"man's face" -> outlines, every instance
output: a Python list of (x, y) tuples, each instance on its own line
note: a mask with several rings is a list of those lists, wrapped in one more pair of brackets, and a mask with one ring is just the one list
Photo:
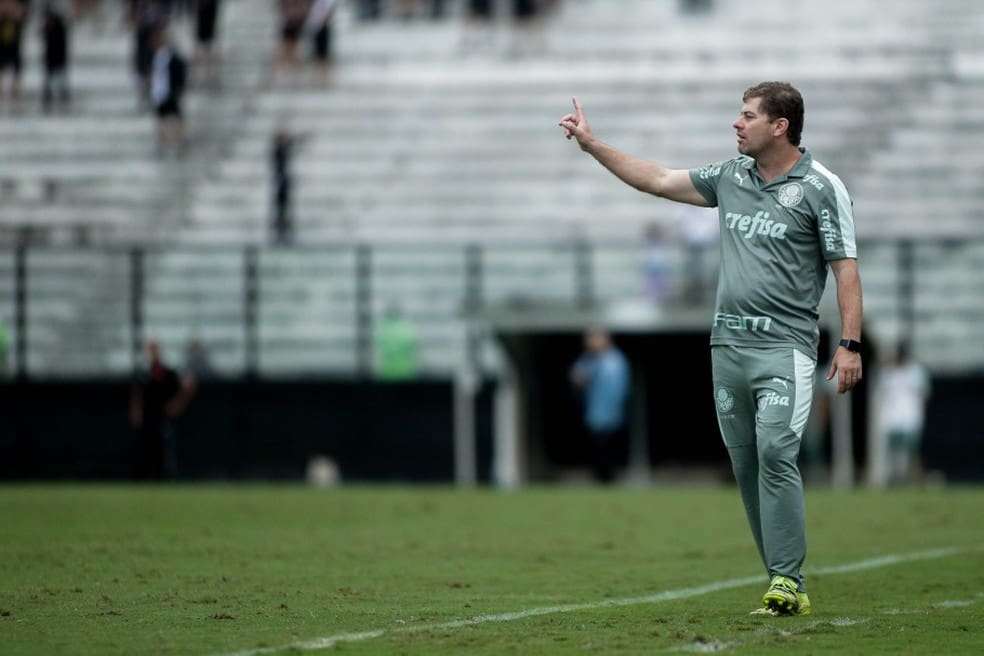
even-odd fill
[(744, 103), (740, 113), (732, 127), (736, 130), (738, 145), (738, 151), (753, 158), (765, 151), (773, 141), (779, 128), (776, 121), (770, 119), (768, 115), (760, 110), (760, 98), (754, 97)]
[(598, 353), (604, 350), (607, 346), (608, 342), (608, 338), (605, 333), (598, 331), (593, 331), (588, 333), (585, 339), (585, 343), (588, 350), (594, 353)]
[(161, 353), (160, 344), (156, 341), (150, 341), (147, 345), (147, 350), (148, 356), (151, 362), (159, 362)]

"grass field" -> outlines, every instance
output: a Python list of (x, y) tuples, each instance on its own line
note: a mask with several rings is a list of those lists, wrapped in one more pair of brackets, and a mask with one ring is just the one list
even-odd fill
[(867, 492), (807, 491), (809, 553), (806, 570), (815, 614), (800, 618), (749, 618), (767, 584), (733, 487), (622, 489), (547, 487), (510, 492), (426, 487), (344, 487), (329, 489), (268, 485), (223, 486), (0, 485), (0, 654), (258, 654), (335, 652), (347, 654), (642, 654), (674, 652), (748, 654), (984, 654), (984, 488)]

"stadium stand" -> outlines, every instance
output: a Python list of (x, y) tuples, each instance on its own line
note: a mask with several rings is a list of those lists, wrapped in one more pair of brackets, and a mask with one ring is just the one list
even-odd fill
[[(762, 79), (787, 78), (802, 88), (808, 106), (804, 143), (846, 182), (855, 200), (869, 328), (890, 341), (906, 333), (899, 250), (888, 239), (915, 239), (915, 354), (934, 348), (928, 364), (939, 372), (980, 367), (984, 242), (979, 216), (984, 76), (977, 36), (984, 25), (984, 7), (973, 1), (882, 3), (860, 0), (809, 3), (792, 12), (782, 0), (763, 1), (751, 15), (736, 3), (718, 3), (708, 15), (682, 15), (675, 2), (566, 0), (548, 17), (539, 47), (518, 52), (500, 4), (492, 49), (464, 49), (461, 5), (440, 20), (359, 22), (351, 3), (342, 3), (335, 25), (336, 74), (330, 87), (267, 81), (277, 24), (266, 0), (238, 0), (222, 14), (222, 90), (192, 88), (186, 106), (193, 144), (185, 160), (160, 159), (154, 154), (152, 117), (136, 111), (129, 66), (130, 35), (120, 27), (73, 29), (73, 108), (67, 115), (40, 115), (38, 65), (28, 65), (22, 112), (0, 116), (0, 225), (11, 245), (17, 237), (69, 246), (67, 250), (30, 248), (26, 259), (30, 312), (29, 369), (38, 375), (127, 371), (132, 364), (133, 263), (141, 264), (139, 325), (175, 351), (192, 335), (204, 338), (221, 370), (235, 374), (254, 367), (269, 375), (359, 371), (366, 346), (362, 330), (397, 296), (420, 329), (422, 371), (441, 376), (453, 371), (469, 347), (463, 312), (474, 302), (517, 305), (576, 301), (585, 268), (595, 297), (638, 297), (642, 235), (650, 223), (672, 224), (679, 208), (629, 190), (562, 139), (556, 121), (577, 94), (599, 136), (637, 154), (683, 168), (733, 156), (732, 122), (742, 89)], [(269, 138), (282, 124), (311, 136), (295, 156), (297, 247), (270, 247)], [(0, 313), (14, 312), (16, 252), (0, 250)], [(243, 300), (257, 299), (256, 335), (243, 328)], [(178, 21), (173, 30), (188, 53), (190, 26)], [(39, 52), (33, 28), (24, 52)], [(130, 249), (133, 244), (154, 244), (145, 256)]]

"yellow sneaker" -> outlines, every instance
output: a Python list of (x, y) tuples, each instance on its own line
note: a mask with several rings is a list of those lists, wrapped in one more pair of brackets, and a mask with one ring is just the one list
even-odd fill
[(799, 606), (798, 587), (796, 582), (789, 578), (777, 575), (773, 577), (769, 588), (762, 600), (763, 606), (774, 611), (780, 615), (796, 615)]
[(811, 615), (811, 606), (810, 601), (806, 593), (797, 592), (797, 607), (794, 615), (800, 616)]
[[(779, 617), (782, 616), (803, 616), (811, 614), (811, 606), (808, 594), (796, 591), (796, 604), (794, 610), (780, 610), (775, 606), (764, 605), (750, 612), (751, 616)], [(773, 592), (771, 586), (769, 592)], [(765, 597), (762, 602), (765, 603)]]

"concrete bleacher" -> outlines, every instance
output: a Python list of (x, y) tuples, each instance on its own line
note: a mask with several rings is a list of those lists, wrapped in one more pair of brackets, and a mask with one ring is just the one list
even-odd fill
[[(484, 303), (574, 302), (579, 289), (571, 241), (606, 242), (593, 255), (594, 292), (600, 299), (639, 296), (642, 234), (650, 223), (674, 224), (681, 208), (627, 188), (562, 137), (557, 121), (577, 94), (598, 136), (635, 154), (683, 169), (734, 156), (733, 122), (744, 88), (762, 79), (789, 79), (802, 89), (808, 105), (804, 143), (844, 180), (854, 197), (859, 239), (983, 235), (978, 218), (983, 125), (977, 109), (984, 94), (984, 68), (975, 64), (984, 8), (971, 0), (892, 3), (840, 0), (790, 9), (783, 0), (766, 0), (749, 13), (741, 4), (718, 2), (709, 15), (682, 16), (670, 0), (567, 0), (549, 17), (538, 40), (523, 50), (501, 4), (486, 47), (467, 48), (461, 3), (443, 20), (358, 22), (351, 2), (342, 4), (335, 26), (336, 72), (328, 89), (303, 80), (268, 84), (266, 77), (277, 33), (270, 2), (236, 0), (222, 14), (223, 85), (220, 91), (192, 88), (186, 104), (193, 145), (186, 160), (156, 158), (151, 116), (137, 111), (129, 73), (129, 34), (115, 26), (74, 30), (73, 107), (67, 115), (42, 116), (36, 110), (39, 73), (28, 68), (22, 114), (0, 116), (0, 226), (27, 226), (57, 242), (127, 244), (152, 240), (160, 248), (146, 258), (144, 329), (161, 337), (176, 358), (187, 338), (203, 337), (222, 372), (237, 373), (247, 367), (248, 347), (242, 324), (244, 247), (258, 247), (260, 370), (272, 374), (350, 372), (358, 367), (357, 247), (371, 245), (370, 314), (378, 316), (397, 298), (421, 330), (423, 370), (438, 374), (452, 371), (467, 349), (464, 311), (468, 301), (466, 244), (481, 245)], [(31, 365), (55, 368), (65, 344), (96, 340), (69, 368), (123, 372), (131, 365), (126, 251), (79, 267), (72, 275), (88, 280), (75, 302), (53, 300), (51, 314), (37, 317), (47, 332), (32, 343)], [(942, 370), (981, 365), (979, 330), (952, 310), (975, 306), (981, 283), (961, 269), (978, 261), (970, 244), (965, 257), (928, 249), (920, 258), (917, 304), (950, 316), (948, 351), (932, 364)], [(270, 248), (270, 139), (284, 125), (310, 136), (294, 158), (297, 249)], [(873, 243), (862, 262), (867, 317), (891, 340), (900, 334), (895, 251)], [(959, 273), (964, 288), (942, 295), (935, 280), (953, 280)], [(917, 328), (917, 356), (929, 347), (928, 321)], [(11, 293), (0, 287), (0, 311), (8, 318)], [(41, 257), (35, 275), (61, 275)], [(189, 24), (174, 27), (188, 51)]]
[[(104, 19), (98, 24), (89, 19), (69, 22), (71, 103), (65, 108), (56, 107), (49, 113), (41, 112), (41, 43), (38, 31), (40, 6), (34, 6), (25, 31), (23, 90), (19, 108), (6, 103), (0, 111), (0, 194), (4, 203), (0, 216), (0, 230), (12, 231), (24, 225), (37, 228), (40, 221), (46, 223), (47, 230), (35, 230), (35, 241), (70, 243), (87, 225), (97, 225), (101, 241), (125, 241), (157, 236), (160, 224), (179, 225), (185, 208), (175, 201), (190, 190), (233, 134), (236, 126), (227, 120), (263, 77), (266, 49), (251, 47), (257, 40), (253, 20), (243, 21), (239, 8), (251, 3), (243, 2), (221, 14), (220, 31), (227, 39), (220, 42), (225, 69), (222, 92), (196, 84), (195, 78), (183, 104), (194, 149), (186, 158), (159, 157), (155, 145), (153, 113), (138, 101), (131, 64), (134, 39), (124, 18), (124, 5), (117, 3), (104, 7)], [(192, 24), (189, 17), (177, 16), (170, 25), (170, 35), (179, 50), (189, 58), (193, 57)], [(259, 13), (266, 5), (258, 0), (252, 0), (250, 11)], [(273, 10), (267, 7), (267, 22), (273, 23)], [(101, 220), (93, 216), (96, 211), (104, 215)]]
[(984, 193), (978, 182), (984, 170), (984, 118), (977, 109), (984, 98), (984, 80), (961, 79), (959, 84), (943, 81), (933, 83), (927, 87), (903, 125), (891, 135), (890, 141), (874, 155), (867, 171), (857, 178), (855, 194), (871, 219), (868, 224), (858, 224), (861, 236), (886, 235), (942, 236), (963, 237), (984, 235), (984, 223), (980, 219)]
[[(806, 138), (816, 155), (850, 182), (898, 125), (912, 82), (933, 77), (947, 68), (947, 51), (932, 36), (905, 28), (927, 11), (907, 3), (894, 13), (871, 3), (842, 2), (790, 13), (777, 1), (748, 17), (724, 2), (709, 16), (680, 17), (673, 2), (620, 2), (615, 10), (607, 3), (568, 0), (546, 25), (540, 46), (525, 54), (509, 50), (514, 36), (506, 20), (494, 25), (496, 49), (463, 51), (460, 13), (445, 21), (362, 25), (343, 11), (336, 26), (337, 78), (330, 92), (292, 87), (261, 92), (230, 157), (222, 162), (213, 183), (199, 191), (190, 226), (180, 237), (188, 243), (267, 240), (270, 201), (268, 151), (272, 131), (283, 123), (312, 136), (296, 158), (298, 232), (305, 241), (462, 241), (566, 239), (573, 234), (636, 239), (647, 221), (670, 221), (674, 208), (632, 192), (614, 180), (602, 180), (594, 166), (557, 137), (556, 119), (568, 109), (571, 94), (580, 95), (598, 132), (608, 140), (683, 168), (734, 155), (730, 126), (743, 87), (766, 76), (794, 78), (807, 94), (809, 115)], [(735, 43), (734, 35), (753, 27), (758, 38), (746, 45)], [(689, 135), (685, 140), (670, 139), (676, 131)]]
[[(34, 375), (85, 375), (128, 372), (133, 364), (129, 326), (129, 261), (127, 252), (80, 252), (73, 255), (88, 261), (68, 267), (59, 261), (72, 257), (72, 249), (169, 241), (187, 215), (195, 185), (203, 180), (235, 133), (236, 123), (230, 121), (264, 76), (269, 50), (254, 46), (267, 38), (274, 25), (273, 9), (260, 0), (235, 3), (236, 10), (221, 13), (222, 90), (197, 85), (194, 76), (184, 104), (192, 147), (184, 158), (158, 156), (155, 146), (153, 114), (138, 103), (131, 71), (132, 36), (123, 19), (123, 5), (107, 3), (101, 25), (88, 20), (70, 22), (70, 106), (41, 113), (40, 40), (37, 29), (40, 6), (34, 6), (25, 33), (23, 91), (19, 108), (3, 104), (0, 114), (0, 245), (25, 240), (32, 246), (26, 270), (29, 296), (27, 365)], [(171, 23), (171, 38), (187, 57), (193, 54), (192, 23), (184, 16)], [(266, 11), (269, 30), (251, 16)], [(1, 310), (8, 324), (13, 323), (13, 306)], [(55, 289), (49, 294), (33, 288), (50, 282)], [(13, 259), (2, 275), (13, 281)], [(245, 22), (240, 8), (249, 9)]]

